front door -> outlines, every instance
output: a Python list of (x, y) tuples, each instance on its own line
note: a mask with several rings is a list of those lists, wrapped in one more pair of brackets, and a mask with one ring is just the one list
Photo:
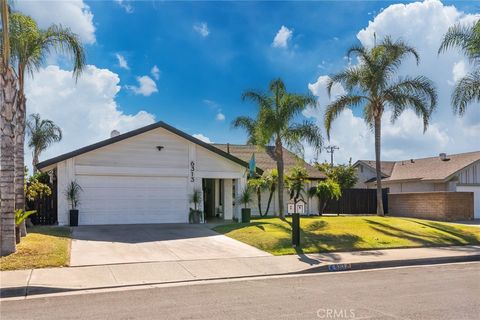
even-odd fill
[(213, 179), (204, 179), (202, 180), (203, 188), (204, 210), (205, 218), (210, 218), (215, 217), (215, 180)]

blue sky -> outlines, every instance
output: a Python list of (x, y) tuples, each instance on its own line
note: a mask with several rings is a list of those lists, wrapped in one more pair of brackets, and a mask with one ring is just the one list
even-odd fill
[[(244, 114), (254, 115), (255, 106), (240, 100), (241, 93), (247, 88), (264, 89), (272, 78), (281, 77), (292, 91), (308, 93), (307, 84), (315, 81), (319, 75), (337, 71), (345, 65), (344, 54), (347, 48), (358, 41), (355, 36), (358, 30), (366, 26), (373, 13), (385, 6), (385, 2), (313, 2), (291, 3), (249, 2), (245, 3), (193, 2), (132, 2), (133, 13), (129, 13), (114, 3), (102, 1), (88, 3), (95, 17), (97, 43), (88, 47), (88, 62), (114, 71), (120, 75), (122, 85), (134, 84), (137, 75), (148, 74), (154, 64), (161, 70), (160, 78), (157, 82), (158, 92), (146, 97), (135, 95), (124, 89), (119, 94), (117, 100), (121, 108), (127, 112), (135, 112), (140, 108), (156, 115), (156, 119), (166, 121), (192, 133), (201, 132), (215, 141), (243, 143), (244, 133), (230, 129), (230, 122), (236, 116)], [(287, 48), (272, 48), (272, 41), (282, 24), (294, 32)], [(193, 25), (207, 23), (209, 34), (204, 38), (194, 30)], [(131, 70), (119, 68), (115, 53), (123, 54)], [(226, 118), (224, 122), (215, 119), (219, 108)]]
[[(66, 60), (57, 56), (52, 57), (47, 65), (27, 86), (28, 108), (62, 124), (65, 132), (65, 140), (47, 152), (46, 157), (70, 150), (106, 138), (110, 129), (129, 130), (155, 120), (163, 120), (191, 134), (202, 134), (214, 142), (245, 143), (245, 132), (231, 129), (230, 123), (238, 115), (255, 115), (256, 107), (239, 99), (245, 89), (265, 89), (271, 79), (282, 77), (290, 91), (315, 94), (323, 107), (328, 101), (324, 87), (325, 77), (344, 68), (350, 62), (343, 57), (350, 45), (372, 42), (374, 32), (380, 37), (387, 35), (403, 39), (418, 48), (423, 58), (419, 68), (409, 60), (401, 71), (408, 75), (425, 74), (437, 84), (439, 91), (439, 107), (426, 134), (422, 134), (418, 119), (408, 113), (394, 125), (385, 120), (384, 159), (408, 158), (434, 155), (439, 152), (463, 152), (480, 148), (479, 142), (470, 138), (480, 131), (480, 113), (476, 108), (460, 120), (454, 117), (449, 104), (449, 97), (454, 80), (471, 68), (459, 53), (454, 52), (438, 57), (436, 53), (442, 35), (450, 25), (459, 22), (469, 23), (478, 18), (479, 6), (474, 2), (441, 2), (437, 0), (418, 2), (376, 1), (248, 2), (92, 1), (73, 0), (58, 2), (18, 2), (17, 8), (35, 18), (43, 28), (55, 22), (68, 26), (84, 40), (90, 68), (76, 85), (64, 73), (72, 68)], [(334, 125), (332, 143), (340, 145), (339, 162), (373, 157), (373, 138), (361, 120), (361, 109), (342, 115)], [(291, 36), (277, 47), (272, 44), (283, 26)], [(321, 125), (323, 108), (304, 114)], [(150, 86), (146, 93), (139, 88), (138, 77), (142, 77)], [(47, 84), (55, 94), (47, 96), (38, 89)], [(129, 68), (119, 66), (118, 56), (122, 56)], [(155, 65), (159, 68), (158, 79), (150, 72)], [(315, 155), (307, 148), (306, 157), (311, 160)], [(79, 126), (76, 117), (87, 119)]]

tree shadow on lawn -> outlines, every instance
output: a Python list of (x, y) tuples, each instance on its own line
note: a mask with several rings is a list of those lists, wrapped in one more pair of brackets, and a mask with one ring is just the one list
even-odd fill
[[(466, 243), (478, 243), (478, 240), (471, 234), (467, 234), (462, 231), (455, 228), (436, 223), (425, 223), (409, 220), (410, 221), (441, 231), (434, 234), (422, 233), (417, 232), (392, 226), (388, 224), (367, 219), (363, 219), (369, 224), (370, 224), (372, 229), (385, 235), (402, 239), (407, 239), (413, 242), (426, 246), (455, 245), (463, 245)], [(447, 233), (443, 235), (441, 232)]]
[(27, 227), (27, 234), (39, 234), (49, 236), (53, 236), (63, 238), (71, 238), (71, 231), (69, 227), (49, 226), (35, 226), (31, 227)]

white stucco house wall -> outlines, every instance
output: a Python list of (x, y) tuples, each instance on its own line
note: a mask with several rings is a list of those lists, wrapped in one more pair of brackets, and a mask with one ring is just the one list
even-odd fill
[[(248, 162), (223, 147), (205, 143), (163, 122), (158, 122), (153, 124), (122, 134), (39, 163), (36, 168), (44, 172), (51, 172), (57, 184), (57, 217), (59, 225), (68, 225), (70, 208), (65, 195), (66, 186), (72, 181), (77, 181), (83, 190), (80, 194), (79, 215), (79, 225), (126, 224), (171, 223), (188, 223), (189, 209), (193, 206), (188, 199), (195, 189), (203, 191), (202, 203), (199, 208), (205, 211), (206, 219), (220, 218), (225, 220), (240, 219), (240, 206), (235, 200), (246, 185), (248, 173)], [(276, 210), (278, 195), (274, 196), (272, 211)], [(259, 165), (256, 172), (261, 174), (262, 170)], [(251, 205), (254, 212), (255, 203)]]
[[(382, 179), (382, 188), (389, 188), (389, 193), (428, 192), (442, 191), (453, 192), (474, 192), (474, 217), (480, 220), (480, 151), (475, 151), (466, 153), (446, 155), (444, 152), (434, 157), (396, 161), (382, 161), (381, 165)], [(359, 179), (356, 187), (363, 188), (376, 188), (376, 180), (375, 161), (369, 160), (359, 160), (354, 164)]]

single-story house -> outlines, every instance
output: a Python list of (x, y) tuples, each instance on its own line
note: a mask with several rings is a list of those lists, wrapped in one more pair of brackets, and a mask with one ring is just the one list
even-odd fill
[[(240, 216), (240, 205), (234, 203), (240, 191), (246, 186), (250, 156), (255, 152), (257, 161), (257, 173), (262, 174), (263, 170), (275, 167), (270, 148), (259, 150), (253, 146), (219, 145), (208, 144), (163, 122), (159, 122), (122, 134), (114, 131), (110, 138), (39, 163), (36, 168), (44, 172), (51, 172), (56, 184), (57, 218), (60, 225), (69, 225), (69, 204), (64, 194), (68, 184), (72, 181), (77, 181), (83, 190), (80, 194), (79, 217), (79, 225), (163, 223), (188, 223), (189, 208), (193, 206), (188, 199), (194, 190), (203, 190), (203, 208), (207, 220), (215, 216), (229, 220)], [(299, 160), (291, 152), (285, 151), (286, 170)], [(321, 174), (306, 163), (302, 161), (314, 178), (321, 178)], [(274, 211), (276, 205), (272, 203)]]
[[(439, 154), (439, 156), (416, 159), (411, 159), (399, 161), (381, 161), (382, 187), (389, 188), (390, 193), (446, 192), (472, 192), (474, 195), (474, 218), (480, 218), (480, 151), (476, 151), (465, 153), (448, 155), (444, 153)], [(360, 188), (376, 188), (376, 178), (375, 161), (369, 160), (359, 160), (354, 165), (357, 171), (359, 180), (355, 187)]]

